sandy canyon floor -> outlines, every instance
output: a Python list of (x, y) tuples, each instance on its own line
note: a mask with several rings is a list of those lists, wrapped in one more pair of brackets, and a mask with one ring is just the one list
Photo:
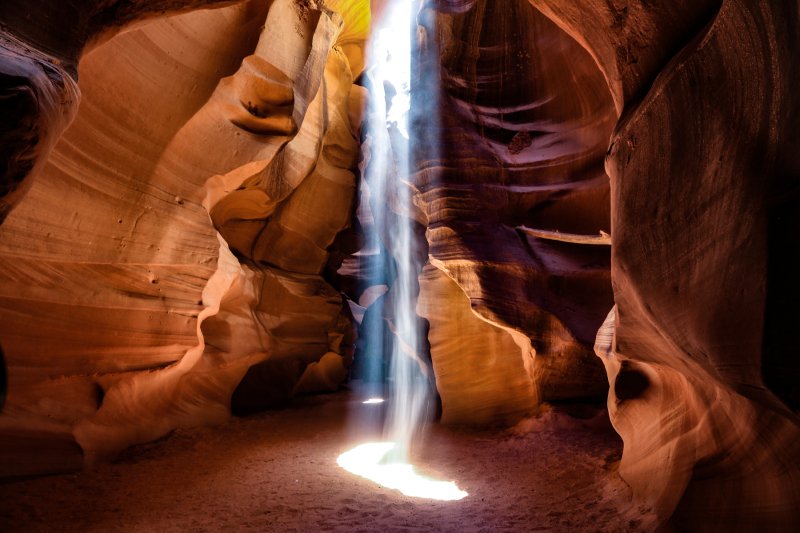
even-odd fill
[(380, 405), (362, 405), (360, 395), (346, 391), (335, 394), (303, 399), (286, 408), (238, 419), (217, 427), (179, 430), (159, 441), (128, 450), (116, 462), (93, 466), (80, 473), (3, 482), (0, 486), (0, 529), (4, 531), (366, 531), (604, 531), (651, 531), (652, 518), (640, 509), (630, 510), (628, 489), (615, 472), (622, 445), (602, 411), (591, 417), (574, 417), (556, 408), (537, 418), (526, 420), (510, 430), (476, 431), (431, 426), (416, 451), (415, 464), (424, 472), (456, 483), (470, 495), (461, 501), (441, 502), (410, 498), (348, 473), (337, 466), (336, 456), (360, 443), (380, 439)]

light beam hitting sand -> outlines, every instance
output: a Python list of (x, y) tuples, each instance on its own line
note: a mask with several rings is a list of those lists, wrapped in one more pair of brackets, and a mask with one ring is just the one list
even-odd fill
[(349, 451), (342, 454), (338, 457), (337, 462), (341, 467), (352, 473), (371, 480), (385, 487), (397, 490), (407, 496), (448, 501), (461, 499), (469, 495), (457, 487), (455, 483), (435, 480), (419, 474), (415, 472), (413, 466), (407, 463), (389, 462), (384, 462), (385, 458), (394, 448), (395, 444), (391, 442), (379, 442), (362, 444)]
[(380, 404), (384, 402), (384, 398), (370, 398), (362, 402), (364, 404)]
[[(416, 357), (419, 347), (414, 291), (416, 274), (411, 258), (413, 244), (410, 189), (407, 183), (409, 172), (409, 141), (408, 118), (411, 100), (411, 46), (412, 24), (415, 0), (393, 0), (371, 40), (369, 51), (370, 108), (367, 122), (369, 163), (364, 174), (371, 198), (372, 212), (377, 235), (389, 237), (390, 241), (386, 243), (396, 261), (397, 275), (392, 288), (394, 292), (391, 328), (395, 339), (389, 378), (391, 393), (387, 422), (384, 430), (389, 442), (363, 444), (339, 456), (337, 463), (346, 470), (409, 496), (443, 500), (459, 500), (468, 495), (452, 482), (439, 481), (417, 474), (409, 461), (410, 445), (420, 428), (428, 396), (428, 381)], [(391, 204), (400, 216), (392, 216), (386, 212)], [(386, 87), (393, 91), (391, 100), (387, 102)], [(384, 334), (384, 331), (370, 331), (370, 334)]]

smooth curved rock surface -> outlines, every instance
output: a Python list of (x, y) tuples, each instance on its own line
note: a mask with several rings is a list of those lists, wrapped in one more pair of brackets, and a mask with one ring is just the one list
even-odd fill
[[(6, 414), (29, 410), (52, 417), (52, 404), (62, 405), (55, 416), (70, 422), (98, 408), (94, 373), (121, 373), (169, 365), (195, 344), (195, 324), (204, 285), (215, 269), (218, 244), (200, 201), (191, 201), (204, 181), (154, 180), (153, 167), (173, 135), (208, 97), (220, 73), (233, 72), (244, 54), (254, 46), (260, 24), (252, 20), (253, 8), (240, 7), (167, 19), (119, 37), (86, 58), (80, 67), (83, 100), (80, 113), (47, 162), (40, 180), (35, 180), (28, 195), (0, 229), (3, 270), (2, 338), (9, 367), (9, 396)], [(240, 35), (241, 41), (229, 39), (231, 32)]]
[(0, 115), (3, 125), (0, 140), (0, 224), (4, 221), (13, 208), (27, 192), (35, 176), (40, 173), (45, 164), (45, 158), (74, 117), (80, 97), (77, 85), (71, 74), (62, 66), (61, 62), (28, 46), (11, 33), (0, 30)]
[[(357, 147), (349, 117), (350, 91), (353, 78), (348, 57), (337, 39), (352, 46), (365, 38), (360, 17), (351, 17), (343, 3), (341, 15), (325, 7), (302, 8), (293, 2), (278, 0), (271, 5), (259, 42), (234, 75), (221, 81), (209, 100), (174, 137), (154, 173), (198, 177), (208, 180), (203, 204), (220, 236), (220, 266), (204, 290), (205, 309), (198, 319), (199, 346), (187, 352), (178, 364), (153, 375), (134, 376), (109, 393), (100, 412), (79, 426), (75, 432), (83, 448), (95, 451), (113, 450), (134, 441), (149, 440), (175, 426), (212, 422), (227, 417), (229, 407), (239, 413), (268, 406), (292, 395), (298, 383), (308, 392), (311, 381), (303, 376), (306, 366), (323, 358), (338, 358), (339, 370), (328, 374), (344, 380), (353, 342), (350, 323), (342, 297), (322, 276), (337, 234), (349, 226), (355, 195), (354, 167)], [(288, 28), (293, 31), (278, 43), (274, 37)]]
[[(660, 1), (432, 0), (419, 13), (417, 73), (432, 72), (415, 80), (416, 175), (396, 186), (412, 186), (416, 205), (411, 213), (419, 241), (414, 260), (420, 270), (418, 307), (446, 423), (512, 422), (547, 401), (604, 395), (607, 375), (609, 412), (626, 445), (619, 470), (641, 504), (684, 530), (796, 530), (800, 520), (800, 401), (792, 309), (800, 298), (797, 255), (800, 122), (797, 4), (751, 0)], [(347, 260), (363, 243), (355, 214), (368, 226), (356, 168), (364, 90), (352, 84), (364, 67), (363, 43), (370, 26), (366, 1), (101, 1), (10, 0), (0, 3), (0, 217), (0, 338), (8, 367), (9, 390), (0, 424), (15, 475), (76, 468), (85, 458), (156, 438), (176, 427), (214, 422), (302, 394), (335, 389), (345, 377), (354, 349), (351, 308), (366, 329), (393, 296), (391, 262), (380, 245)], [(384, 269), (379, 285), (359, 288), (360, 279)], [(360, 304), (349, 306), (340, 290)]]
[(438, 392), (442, 402), (442, 422), (480, 424), (513, 423), (519, 420), (520, 413), (532, 414), (540, 403), (534, 372), (535, 351), (531, 347), (530, 339), (519, 332), (490, 323), (473, 312), (468, 299), (457, 283), (436, 267), (427, 264), (420, 277), (420, 296), (416, 311), (430, 323), (428, 338), (431, 348), (431, 358)]
[(243, 4), (243, 0), (142, 0), (128, 1), (106, 0), (100, 2), (81, 0), (66, 2), (9, 0), (0, 4), (0, 90), (3, 97), (0, 107), (4, 121), (3, 151), (0, 155), (3, 166), (0, 176), (0, 223), (21, 199), (43, 167), (52, 148), (75, 116), (78, 107), (80, 92), (76, 83), (79, 62), (87, 53), (134, 23), (151, 18), (188, 11), (199, 8)]
[[(458, 316), (474, 313), (498, 339), (513, 333), (523, 339), (516, 351), (516, 366), (529, 372), (528, 400), (517, 402), (518, 392), (506, 392), (507, 380), (503, 365), (473, 364), (486, 358), (480, 344), (446, 340), (460, 335), (457, 322), (427, 310), (434, 367), (462, 364), (462, 377), (473, 371), (494, 395), (493, 403), (509, 397), (509, 404), (497, 410), (505, 420), (525, 415), (540, 401), (604, 396), (606, 383), (591, 351), (596, 331), (613, 302), (610, 288), (608, 248), (542, 238), (556, 232), (596, 235), (608, 228), (608, 181), (601, 164), (616, 115), (604, 80), (588, 53), (526, 2), (475, 1), (454, 6), (442, 3), (421, 13), (420, 20), (425, 32), (418, 71), (435, 73), (417, 80), (417, 98), (411, 105), (422, 112), (414, 121), (420, 139), (416, 157), (418, 172), (414, 177), (415, 202), (424, 217), (430, 264), (442, 270), (466, 295), (462, 302), (453, 297), (447, 302), (462, 308)], [(466, 423), (487, 421), (477, 396), (454, 397), (463, 383), (457, 371), (437, 376), (437, 385), (442, 396), (444, 419)], [(460, 415), (448, 414), (448, 404), (475, 400), (474, 410), (459, 409)], [(428, 282), (422, 284), (421, 301), (436, 301), (424, 292), (439, 285)], [(532, 235), (528, 227), (546, 231)], [(536, 356), (529, 362), (531, 345)], [(501, 350), (514, 351), (511, 343)]]
[[(152, 439), (180, 425), (216, 422), (228, 417), (232, 393), (251, 367), (270, 358), (293, 360), (294, 372), (277, 377), (288, 394), (313, 391), (340, 382), (351, 357), (352, 334), (341, 296), (322, 276), (341, 255), (334, 244), (337, 234), (349, 226), (354, 204), (357, 113), (353, 113), (351, 60), (355, 69), (363, 68), (362, 46), (370, 22), (365, 2), (329, 2), (329, 8), (278, 0), (270, 4), (252, 2), (160, 20), (116, 37), (86, 56), (79, 68), (84, 105), (27, 197), (2, 227), (5, 299), (2, 337), (9, 367), (9, 396), (3, 419), (11, 425), (21, 418), (76, 427), (77, 439), (90, 454), (112, 452), (134, 443)], [(280, 190), (273, 213), (259, 213), (270, 250), (294, 250), (294, 256), (243, 255), (231, 238), (236, 258), (213, 229), (234, 226), (251, 204), (241, 202), (237, 215), (215, 208), (228, 192), (221, 188), (270, 166), (251, 190)], [(274, 104), (269, 75), (287, 85), (291, 99)], [(327, 362), (303, 379), (304, 367), (324, 357)], [(224, 123), (231, 138), (241, 137), (239, 148), (225, 140)], [(288, 117), (291, 127), (284, 127), (273, 116)], [(313, 202), (339, 206), (326, 212)], [(298, 167), (287, 187), (282, 178)]]
[[(612, 420), (626, 443), (620, 471), (637, 496), (679, 526), (697, 530), (790, 530), (800, 522), (800, 437), (795, 390), (788, 382), (797, 378), (798, 366), (789, 356), (791, 327), (776, 306), (798, 296), (796, 276), (787, 269), (798, 262), (794, 252), (786, 252), (784, 238), (798, 226), (797, 199), (789, 191), (797, 188), (799, 105), (793, 89), (798, 81), (797, 52), (798, 13), (796, 4), (726, 0), (722, 2), (654, 2), (618, 9), (605, 2), (565, 3), (536, 0), (532, 1), (587, 46), (603, 69), (621, 115), (605, 165), (611, 180), (612, 274), (616, 307), (598, 337), (598, 353), (606, 364), (611, 388), (609, 403)], [(649, 46), (630, 57), (619, 52), (645, 38)]]

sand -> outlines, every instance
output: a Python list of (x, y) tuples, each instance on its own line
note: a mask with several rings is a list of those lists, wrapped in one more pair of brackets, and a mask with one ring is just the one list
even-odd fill
[(603, 412), (589, 418), (575, 418), (558, 409), (525, 421), (511, 430), (480, 431), (430, 426), (414, 456), (420, 470), (455, 482), (470, 496), (454, 503), (412, 499), (345, 472), (336, 465), (336, 456), (362, 442), (379, 439), (381, 405), (363, 405), (355, 392), (345, 392), (303, 399), (286, 408), (237, 419), (217, 427), (182, 429), (157, 442), (134, 447), (113, 463), (95, 465), (77, 474), (11, 481), (0, 484), (0, 530), (7, 531), (445, 531), (633, 531), (652, 529), (652, 517), (629, 509), (630, 491), (615, 472), (622, 446)]

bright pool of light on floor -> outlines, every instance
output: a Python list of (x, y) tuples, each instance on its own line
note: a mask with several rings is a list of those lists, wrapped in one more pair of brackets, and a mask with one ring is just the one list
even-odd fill
[(364, 404), (379, 404), (384, 402), (385, 400), (382, 398), (371, 398), (361, 402)]
[(405, 463), (389, 462), (385, 461), (387, 455), (396, 445), (392, 442), (376, 442), (362, 444), (340, 455), (337, 460), (337, 464), (349, 472), (377, 483), (382, 486), (399, 491), (407, 496), (448, 501), (464, 499), (468, 493), (459, 489), (453, 481), (439, 481), (416, 473), (412, 465)]

